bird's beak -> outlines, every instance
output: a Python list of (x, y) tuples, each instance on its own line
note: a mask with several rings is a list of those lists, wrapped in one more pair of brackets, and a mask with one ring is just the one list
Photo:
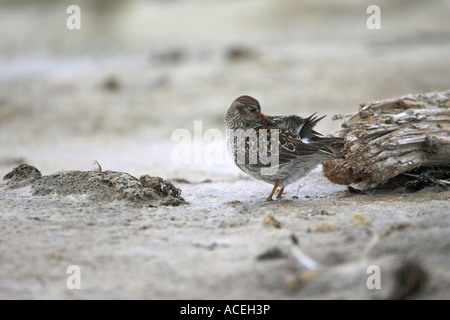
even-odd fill
[(259, 117), (259, 119), (264, 121), (268, 123), (272, 123), (272, 121), (271, 121), (266, 117), (268, 116), (266, 116), (261, 112), (259, 115), (258, 119)]

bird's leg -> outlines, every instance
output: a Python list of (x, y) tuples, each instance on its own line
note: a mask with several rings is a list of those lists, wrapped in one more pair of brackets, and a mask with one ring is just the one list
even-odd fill
[(272, 201), (273, 200), (272, 197), (275, 192), (277, 189), (279, 185), (279, 181), (278, 179), (274, 181), (274, 186), (270, 194), (266, 200), (268, 201)]
[(277, 195), (277, 199), (278, 199), (282, 198), (282, 194), (284, 190), (284, 186), (283, 188), (281, 188)]

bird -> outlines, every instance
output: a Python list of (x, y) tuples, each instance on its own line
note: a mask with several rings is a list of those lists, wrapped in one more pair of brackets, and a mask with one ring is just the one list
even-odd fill
[(280, 188), (276, 198), (281, 198), (286, 186), (295, 182), (306, 175), (322, 161), (332, 160), (339, 157), (328, 147), (332, 144), (342, 142), (342, 138), (324, 137), (313, 129), (317, 123), (326, 116), (317, 117), (315, 113), (305, 118), (296, 115), (282, 116), (267, 116), (261, 112), (261, 108), (257, 99), (247, 95), (243, 95), (234, 100), (226, 113), (225, 120), (227, 128), (227, 148), (229, 154), (239, 169), (256, 179), (273, 184), (273, 188), (266, 200), (273, 201), (273, 196), (279, 186)]

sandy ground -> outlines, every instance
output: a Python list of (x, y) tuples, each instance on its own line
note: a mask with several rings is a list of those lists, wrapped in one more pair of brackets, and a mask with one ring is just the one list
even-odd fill
[[(0, 11), (0, 177), (23, 161), (38, 168), (44, 176), (63, 170), (92, 170), (96, 159), (104, 170), (124, 171), (138, 177), (145, 174), (174, 180), (188, 205), (147, 207), (123, 201), (95, 201), (83, 196), (31, 196), (30, 187), (9, 190), (0, 185), (0, 299), (133, 299), (290, 299), (341, 298), (370, 299), (387, 298), (403, 287), (399, 270), (411, 265), (425, 273), (406, 273), (423, 283), (412, 299), (450, 299), (449, 192), (427, 189), (414, 194), (393, 190), (347, 197), (346, 186), (334, 185), (323, 177), (320, 168), (288, 188), (285, 199), (268, 203), (264, 200), (272, 186), (244, 176), (229, 162), (224, 145), (224, 114), (232, 100), (243, 93), (258, 97), (266, 114), (328, 114), (317, 129), (327, 134), (339, 128), (339, 121), (331, 122), (331, 114), (354, 112), (361, 102), (416, 93), (448, 89), (450, 40), (448, 18), (450, 7), (447, 1), (382, 3), (382, 30), (375, 31), (365, 28), (367, 2), (355, 5), (350, 1), (341, 4), (285, 1), (212, 2), (207, 7), (200, 1), (173, 1), (167, 4), (156, 1), (130, 1), (130, 5), (112, 5), (106, 10), (80, 2), (85, 23), (80, 31), (65, 30), (65, 6), (29, 2), (19, 6), (7, 0)], [(299, 239), (301, 251), (318, 263), (317, 271), (309, 273), (292, 252), (292, 233)], [(69, 290), (66, 285), (68, 265), (81, 267), (81, 290)], [(367, 289), (368, 266), (379, 265), (381, 272), (381, 289)], [(180, 145), (173, 130), (186, 129), (191, 135), (184, 146), (192, 153), (182, 158), (175, 151)], [(263, 223), (267, 213), (281, 223), (280, 229)], [(214, 141), (204, 141), (203, 133), (214, 128)], [(202, 128), (194, 129), (194, 121), (202, 121)], [(194, 154), (201, 155), (196, 164)]]
[[(284, 200), (268, 203), (263, 199), (269, 188), (251, 180), (191, 184), (180, 183), (189, 205), (175, 207), (137, 208), (126, 201), (104, 202), (87, 200), (82, 197), (66, 196), (31, 197), (29, 187), (0, 193), (2, 204), (2, 298), (67, 298), (224, 299), (367, 298), (388, 298), (395, 288), (395, 273), (408, 259), (419, 264), (428, 277), (417, 298), (448, 298), (449, 264), (448, 256), (449, 246), (448, 192), (437, 193), (430, 191), (412, 194), (394, 194), (362, 195), (345, 198), (344, 187), (331, 187), (318, 169), (303, 180), (298, 199), (292, 199), (295, 190), (291, 190)], [(306, 270), (291, 252), (291, 234), (297, 235), (303, 252), (320, 264), (314, 276), (303, 283), (300, 279)], [(81, 290), (68, 290), (65, 284), (68, 276), (65, 272), (68, 265), (79, 265), (82, 273)], [(372, 265), (381, 266), (381, 290), (369, 290), (366, 286), (367, 268)], [(280, 228), (262, 222), (267, 212), (282, 224)], [(276, 248), (281, 252), (267, 259), (260, 259), (259, 256)], [(371, 242), (380, 238), (372, 248)]]

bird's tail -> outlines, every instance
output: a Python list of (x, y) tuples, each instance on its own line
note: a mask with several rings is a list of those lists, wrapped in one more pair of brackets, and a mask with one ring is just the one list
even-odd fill
[(342, 138), (332, 137), (327, 137), (315, 136), (310, 139), (319, 150), (318, 153), (325, 156), (327, 161), (328, 160), (337, 159), (343, 157), (339, 154), (338, 150), (342, 148), (343, 142), (344, 141)]

